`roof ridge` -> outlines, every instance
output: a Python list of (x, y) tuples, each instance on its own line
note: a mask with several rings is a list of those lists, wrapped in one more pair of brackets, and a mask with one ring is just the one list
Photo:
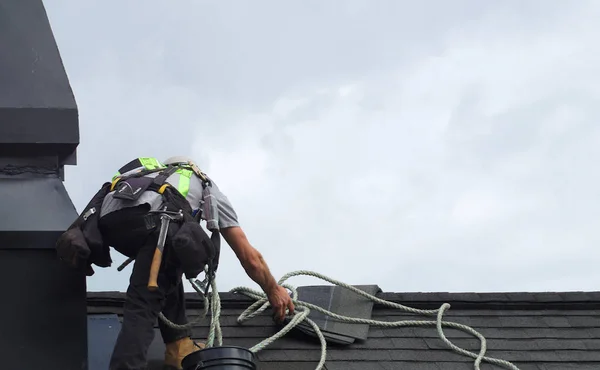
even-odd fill
[[(453, 309), (527, 309), (531, 310), (550, 309), (574, 310), (581, 309), (600, 309), (600, 291), (567, 291), (565, 292), (486, 292), (482, 293), (420, 292), (395, 293), (389, 292), (383, 292), (376, 294), (377, 297), (390, 302), (399, 303), (421, 309), (433, 309), (438, 308), (444, 303), (449, 303)], [(125, 299), (125, 292), (107, 291), (105, 292), (87, 292), (88, 305), (97, 307), (121, 305)], [(227, 308), (245, 307), (255, 301), (241, 294), (226, 292), (220, 292), (221, 304)], [(186, 305), (190, 308), (203, 307), (203, 301), (196, 293), (186, 292)], [(380, 309), (386, 306), (376, 303), (374, 309)]]

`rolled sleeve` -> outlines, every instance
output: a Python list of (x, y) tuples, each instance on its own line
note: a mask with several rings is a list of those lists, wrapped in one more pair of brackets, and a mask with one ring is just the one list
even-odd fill
[(218, 205), (219, 221), (219, 228), (221, 229), (231, 227), (236, 227), (240, 226), (237, 214), (233, 206), (230, 201), (225, 194), (224, 195), (211, 178), (212, 185), (211, 194), (214, 195)]

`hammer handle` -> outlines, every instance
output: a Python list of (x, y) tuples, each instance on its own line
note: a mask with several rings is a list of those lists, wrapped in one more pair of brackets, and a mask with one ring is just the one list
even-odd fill
[(148, 286), (147, 286), (149, 290), (154, 291), (158, 289), (158, 281), (157, 283), (158, 273), (161, 265), (162, 257), (162, 251), (158, 248), (156, 248), (155, 251), (150, 268), (149, 280), (148, 281)]

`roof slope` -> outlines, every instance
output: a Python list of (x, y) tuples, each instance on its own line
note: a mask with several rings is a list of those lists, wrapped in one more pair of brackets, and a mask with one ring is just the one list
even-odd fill
[[(443, 319), (471, 326), (487, 338), (487, 355), (512, 362), (522, 370), (600, 370), (600, 292), (569, 292), (562, 293), (379, 293), (376, 297), (422, 309), (436, 309), (446, 302), (452, 304)], [(473, 360), (449, 350), (439, 337), (434, 327), (383, 328), (370, 326), (367, 341), (357, 341), (350, 345), (328, 345), (326, 366), (327, 370), (389, 370), (393, 369), (414, 370), (473, 370)], [(254, 301), (237, 294), (221, 293), (222, 313), (221, 323), (225, 345), (237, 345), (249, 348), (277, 332), (280, 328), (273, 324), (268, 311), (241, 325), (236, 322), (237, 317)], [(321, 354), (319, 341), (296, 330), (256, 354), (260, 370), (282, 369), (297, 370), (314, 370)], [(110, 313), (120, 315), (124, 297), (123, 293), (88, 293), (88, 314)], [(372, 319), (388, 321), (415, 320), (417, 316), (375, 304), (372, 313)], [(473, 352), (479, 352), (479, 341), (468, 334), (454, 329), (444, 329), (447, 338), (457, 345)], [(202, 303), (195, 295), (189, 294), (187, 303), (190, 320), (196, 319), (201, 312)], [(158, 361), (163, 357), (161, 338), (157, 335), (149, 356)], [(194, 337), (200, 339), (207, 338), (208, 318), (193, 329)], [(501, 369), (501, 367), (483, 362), (481, 369)]]

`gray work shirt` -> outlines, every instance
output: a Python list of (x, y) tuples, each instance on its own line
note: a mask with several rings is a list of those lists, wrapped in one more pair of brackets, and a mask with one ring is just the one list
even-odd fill
[[(160, 206), (162, 202), (161, 195), (153, 191), (146, 191), (135, 201), (131, 201), (119, 199), (113, 197), (114, 192), (108, 193), (103, 202), (100, 214), (100, 218), (111, 212), (124, 208), (136, 206), (146, 203), (150, 205), (152, 210), (157, 210)], [(214, 181), (209, 178), (212, 184), (211, 193), (218, 204), (218, 219), (219, 229), (231, 227), (239, 226), (237, 215), (230, 201), (220, 190)], [(192, 175), (190, 179), (189, 190), (186, 198), (190, 204), (193, 211), (197, 211), (201, 205), (203, 189), (202, 182), (196, 175)], [(181, 174), (175, 173), (165, 180), (174, 187), (177, 188)], [(159, 173), (152, 173), (145, 176), (152, 177), (156, 177)], [(126, 172), (124, 175), (130, 174)]]

